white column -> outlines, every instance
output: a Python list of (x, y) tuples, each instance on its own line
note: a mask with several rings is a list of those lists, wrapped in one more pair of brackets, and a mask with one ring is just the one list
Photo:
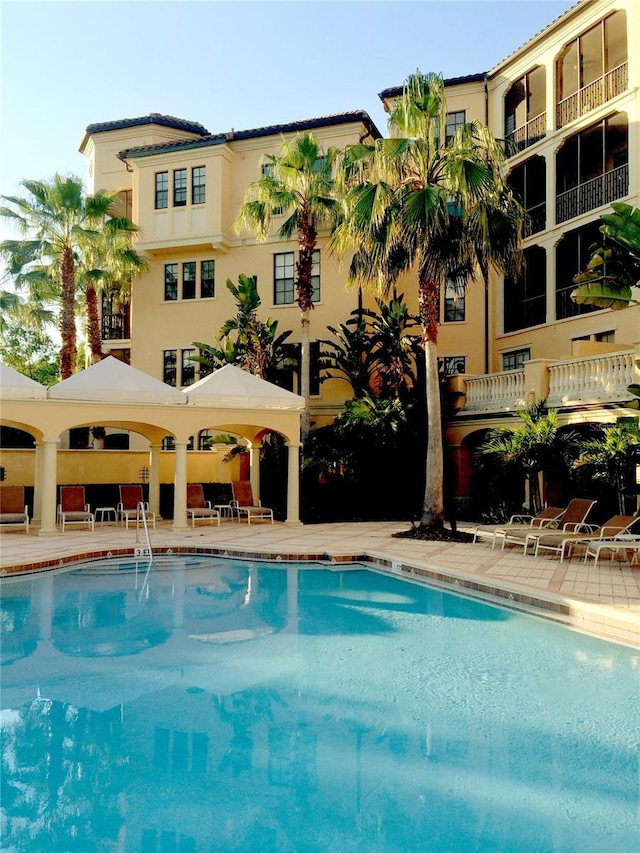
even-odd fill
[(261, 442), (254, 444), (252, 441), (249, 445), (250, 463), (250, 479), (254, 501), (257, 502), (260, 498), (260, 456)]
[(186, 508), (187, 466), (187, 441), (175, 441), (174, 479), (174, 516), (172, 529), (178, 531), (183, 531), (188, 529)]
[(288, 472), (287, 495), (287, 511), (286, 524), (291, 525), (300, 525), (299, 510), (299, 468), (300, 444), (288, 442)]
[(43, 442), (42, 482), (41, 495), (41, 523), (38, 535), (55, 535), (59, 532), (56, 527), (56, 498), (57, 476), (57, 450), (58, 440), (45, 440)]
[(160, 453), (161, 445), (151, 444), (149, 450), (149, 466), (150, 470), (149, 489), (149, 507), (151, 512), (155, 513), (157, 518), (159, 518), (160, 498)]
[(33, 515), (32, 522), (40, 522), (42, 511), (43, 464), (43, 450), (42, 441), (36, 441), (34, 467), (34, 487), (33, 510)]

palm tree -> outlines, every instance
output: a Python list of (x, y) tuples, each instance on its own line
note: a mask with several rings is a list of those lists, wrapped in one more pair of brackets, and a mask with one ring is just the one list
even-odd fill
[(333, 235), (333, 244), (342, 252), (354, 247), (355, 251), (349, 272), (349, 280), (376, 285), (385, 293), (403, 273), (410, 271), (416, 273), (420, 323), (424, 350), (428, 424), (427, 439), (426, 483), (420, 528), (442, 528), (444, 516), (444, 459), (437, 357), (440, 290), (451, 279), (464, 289), (473, 279), (476, 268), (486, 277), (490, 268), (516, 273), (520, 262), (520, 245), (525, 213), (508, 188), (504, 176), (505, 150), (484, 126), (476, 122), (465, 124), (449, 139), (444, 136), (447, 112), (443, 78), (434, 74), (424, 75), (419, 71), (407, 78), (400, 98), (389, 119), (390, 138), (377, 140), (373, 146), (355, 145), (346, 150), (340, 174), (345, 190), (344, 217)]
[(493, 457), (502, 467), (522, 472), (529, 485), (530, 500), (532, 513), (536, 514), (544, 507), (540, 488), (539, 475), (544, 475), (559, 464), (575, 456), (577, 437), (574, 432), (559, 432), (557, 409), (547, 409), (544, 400), (518, 412), (519, 425), (497, 428), (490, 431), (486, 440), (477, 450), (481, 456)]
[(625, 513), (624, 499), (625, 493), (636, 494), (635, 490), (625, 488), (630, 479), (629, 475), (640, 448), (640, 433), (637, 418), (630, 418), (600, 427), (600, 434), (596, 437), (580, 442), (578, 459), (574, 462), (574, 467), (584, 466), (592, 472), (595, 478), (614, 484), (617, 493), (618, 509), (621, 514)]
[(236, 220), (236, 228), (254, 230), (259, 240), (266, 240), (269, 234), (272, 218), (275, 214), (283, 214), (285, 219), (277, 234), (283, 240), (290, 240), (295, 235), (297, 239), (299, 255), (296, 265), (295, 288), (301, 319), (301, 391), (305, 404), (301, 425), (301, 438), (305, 442), (310, 426), (309, 398), (310, 394), (310, 313), (313, 308), (313, 285), (312, 280), (313, 256), (316, 249), (319, 229), (332, 226), (336, 220), (339, 208), (333, 191), (332, 168), (338, 152), (332, 147), (325, 152), (314, 133), (298, 134), (291, 142), (284, 143), (279, 155), (266, 155), (262, 177), (248, 186), (242, 206)]
[(3, 241), (0, 245), (0, 255), (7, 261), (8, 271), (18, 291), (25, 290), (32, 295), (36, 303), (43, 298), (43, 293), (59, 305), (59, 328), (61, 337), (60, 374), (62, 379), (68, 378), (75, 371), (77, 346), (76, 328), (78, 260), (94, 247), (106, 222), (113, 212), (118, 191), (100, 191), (93, 195), (85, 195), (81, 180), (74, 176), (62, 176), (57, 173), (51, 181), (25, 180), (21, 185), (28, 193), (27, 197), (9, 196), (2, 197), (10, 206), (0, 208), (0, 215), (13, 225), (25, 239)]
[(77, 274), (79, 289), (84, 292), (84, 298), (86, 314), (87, 338), (93, 363), (103, 358), (98, 298), (105, 291), (124, 299), (130, 296), (131, 278), (147, 268), (147, 262), (133, 247), (132, 240), (139, 228), (125, 217), (110, 216), (104, 220), (101, 228), (90, 233), (87, 240), (83, 241), (82, 252), (78, 259)]
[(288, 331), (278, 334), (278, 321), (270, 318), (263, 322), (258, 319), (258, 312), (261, 302), (257, 287), (257, 277), (240, 274), (237, 286), (229, 279), (226, 284), (227, 288), (235, 298), (237, 311), (235, 316), (226, 320), (219, 332), (217, 342), (213, 345), (202, 342), (193, 342), (200, 352), (200, 356), (193, 356), (192, 360), (203, 365), (206, 369), (213, 370), (228, 364), (234, 364), (268, 381), (276, 381), (278, 372), (287, 360), (283, 344), (292, 332)]

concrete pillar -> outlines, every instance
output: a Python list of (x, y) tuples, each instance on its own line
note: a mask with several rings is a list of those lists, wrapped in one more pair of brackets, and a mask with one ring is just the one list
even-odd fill
[(300, 525), (299, 510), (299, 500), (300, 478), (299, 474), (300, 454), (301, 443), (288, 442), (288, 472), (287, 495), (287, 510), (286, 525)]
[(149, 489), (149, 507), (151, 512), (155, 513), (157, 518), (159, 518), (160, 500), (160, 455), (161, 445), (151, 444), (149, 451), (149, 466), (150, 470)]
[(57, 535), (58, 531), (56, 527), (56, 498), (57, 476), (57, 453), (58, 439), (50, 440), (44, 439), (43, 444), (43, 452), (41, 493), (42, 497), (41, 512), (41, 524), (39, 532), (39, 536), (52, 535)]
[(32, 521), (40, 523), (42, 512), (42, 497), (43, 475), (43, 446), (40, 440), (36, 441), (34, 467), (34, 487), (33, 510), (33, 516)]
[(184, 531), (188, 529), (187, 518), (187, 504), (186, 497), (187, 475), (187, 442), (175, 440), (174, 485), (174, 516), (172, 529), (176, 531)]
[(249, 447), (250, 469), (250, 479), (254, 501), (258, 502), (260, 498), (260, 459), (261, 441), (257, 443), (250, 442)]

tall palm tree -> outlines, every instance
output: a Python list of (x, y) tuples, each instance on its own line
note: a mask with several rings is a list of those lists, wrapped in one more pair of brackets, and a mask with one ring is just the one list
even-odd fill
[(254, 231), (259, 240), (266, 240), (269, 234), (273, 215), (283, 214), (285, 218), (277, 233), (282, 240), (289, 240), (296, 235), (299, 253), (294, 284), (301, 318), (301, 391), (305, 404), (301, 425), (301, 438), (305, 442), (310, 426), (309, 398), (310, 394), (310, 313), (313, 308), (313, 287), (312, 280), (313, 256), (317, 246), (318, 230), (334, 225), (339, 209), (333, 190), (332, 168), (338, 152), (331, 147), (325, 152), (315, 134), (309, 132), (297, 135), (291, 142), (284, 143), (279, 155), (266, 155), (262, 177), (247, 187), (243, 204), (236, 219), (236, 228), (240, 231), (243, 227)]
[(466, 123), (450, 138), (444, 137), (447, 110), (442, 76), (417, 72), (406, 79), (402, 94), (389, 118), (390, 138), (377, 140), (373, 146), (355, 145), (346, 150), (340, 173), (345, 192), (344, 217), (334, 232), (333, 243), (342, 253), (352, 247), (355, 251), (348, 275), (351, 280), (388, 290), (403, 273), (411, 271), (416, 275), (420, 322), (424, 350), (428, 424), (427, 439), (426, 485), (421, 520), (422, 528), (442, 527), (444, 516), (444, 460), (437, 355), (440, 291), (448, 280), (453, 280), (463, 289), (473, 280), (476, 270), (487, 276), (490, 268), (512, 272), (517, 271), (525, 212), (511, 194), (504, 177), (504, 147), (478, 122)]
[(84, 295), (86, 317), (87, 339), (93, 362), (99, 361), (103, 356), (98, 300), (102, 293), (109, 292), (125, 300), (130, 296), (131, 278), (147, 268), (147, 261), (134, 249), (132, 239), (138, 232), (138, 227), (125, 217), (111, 216), (105, 218), (101, 226), (89, 233), (87, 241), (83, 241), (82, 250), (77, 263), (77, 282)]
[(25, 239), (3, 241), (0, 245), (0, 254), (7, 262), (8, 271), (17, 289), (31, 291), (34, 297), (45, 292), (59, 304), (59, 328), (61, 337), (60, 374), (62, 379), (68, 378), (75, 370), (77, 349), (76, 322), (77, 309), (76, 298), (78, 260), (97, 239), (107, 220), (112, 214), (118, 193), (114, 191), (100, 191), (93, 195), (86, 195), (81, 180), (74, 176), (62, 176), (57, 173), (51, 181), (25, 180), (21, 185), (28, 193), (27, 197), (11, 196), (2, 197), (10, 206), (0, 207), (0, 213)]

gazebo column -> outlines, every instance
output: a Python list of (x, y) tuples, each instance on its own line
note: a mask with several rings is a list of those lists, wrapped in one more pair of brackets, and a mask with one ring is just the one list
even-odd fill
[(58, 439), (53, 440), (43, 440), (42, 480), (37, 487), (41, 495), (41, 523), (38, 535), (42, 536), (49, 535), (57, 535), (58, 531), (56, 527), (56, 499), (57, 477), (57, 452)]
[(151, 444), (149, 450), (149, 467), (150, 471), (149, 482), (149, 505), (150, 511), (156, 514), (156, 517), (160, 517), (159, 511), (160, 507), (160, 455), (161, 445), (157, 444)]
[(250, 442), (249, 447), (250, 471), (250, 479), (254, 500), (258, 501), (260, 497), (260, 459), (261, 441), (257, 443)]
[(299, 471), (300, 443), (288, 442), (288, 470), (287, 493), (287, 511), (286, 524), (292, 526), (301, 524), (299, 516), (299, 494), (300, 484)]
[(42, 440), (37, 440), (35, 447), (34, 476), (33, 518), (31, 522), (39, 523), (42, 515), (42, 495), (43, 473), (43, 449)]
[(174, 479), (174, 516), (172, 529), (176, 531), (184, 531), (188, 529), (187, 518), (187, 503), (186, 498), (187, 476), (187, 442), (175, 440)]

